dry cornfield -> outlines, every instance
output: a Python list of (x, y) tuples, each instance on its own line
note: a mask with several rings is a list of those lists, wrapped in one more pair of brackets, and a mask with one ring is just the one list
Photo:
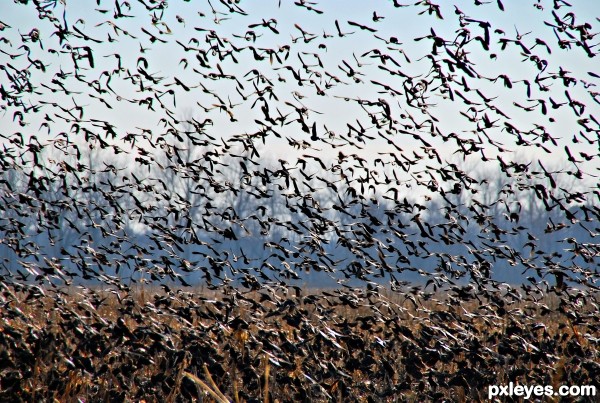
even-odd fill
[[(345, 305), (339, 302), (348, 297), (334, 290), (316, 290), (305, 295), (294, 290), (243, 293), (233, 288), (227, 293), (168, 291), (153, 288), (107, 292), (96, 289), (75, 288), (60, 292), (35, 288), (16, 290), (3, 289), (0, 328), (0, 401), (118, 401), (173, 402), (194, 401), (215, 402), (378, 401), (479, 401), (487, 399), (487, 387), (493, 384), (582, 385), (595, 383), (600, 375), (598, 356), (598, 324), (558, 313), (559, 297), (546, 296), (534, 307), (514, 301), (503, 306), (481, 306), (476, 300), (455, 305), (435, 296), (415, 296), (409, 300), (388, 290), (352, 291), (359, 298)], [(583, 305), (578, 317), (593, 317), (595, 307)]]

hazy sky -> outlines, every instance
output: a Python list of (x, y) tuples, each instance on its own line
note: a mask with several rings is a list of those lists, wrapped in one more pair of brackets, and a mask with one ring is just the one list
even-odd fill
[[(88, 81), (98, 80), (98, 86), (105, 89), (108, 76), (102, 73), (116, 69), (118, 62), (114, 54), (119, 54), (124, 71), (111, 77), (110, 86), (116, 93), (99, 94), (86, 84), (71, 77), (66, 81), (69, 95), (43, 87), (60, 88), (52, 82), (58, 72), (73, 73), (73, 62), (48, 20), (40, 22), (31, 4), (27, 6), (6, 2), (0, 5), (0, 20), (9, 27), (0, 32), (9, 42), (0, 44), (2, 50), (13, 55), (23, 53), (21, 36), (36, 28), (40, 31), (41, 44), (28, 42), (32, 59), (40, 58), (46, 64), (46, 72), (34, 71), (30, 79), (40, 94), (32, 93), (26, 103), (55, 102), (67, 108), (84, 106), (84, 119), (110, 120), (120, 138), (144, 128), (159, 134), (166, 127), (159, 121), (166, 116), (154, 99), (154, 113), (137, 102), (147, 96), (126, 76), (137, 73), (140, 56), (148, 61), (147, 72), (163, 79), (155, 85), (157, 91), (175, 90), (175, 97), (167, 93), (160, 99), (179, 117), (191, 115), (200, 121), (210, 118), (214, 123), (207, 133), (226, 139), (239, 134), (256, 132), (260, 127), (254, 119), (264, 120), (252, 81), (255, 69), (273, 83), (273, 93), (279, 101), (269, 100), (272, 115), (277, 116), (275, 105), (283, 115), (296, 113), (287, 102), (309, 108), (307, 123), (317, 122), (318, 133), (325, 134), (325, 127), (337, 134), (347, 134), (347, 124), (370, 126), (367, 115), (353, 102), (346, 102), (343, 97), (371, 100), (386, 99), (393, 115), (398, 118), (407, 112), (417, 121), (426, 119), (427, 115), (407, 106), (404, 96), (379, 93), (383, 88), (372, 81), (383, 83), (403, 93), (403, 78), (383, 70), (381, 61), (366, 52), (376, 49), (393, 57), (400, 67), (389, 61), (383, 66), (413, 77), (415, 81), (432, 79), (431, 62), (426, 56), (432, 49), (431, 39), (414, 40), (431, 34), (432, 27), (438, 36), (453, 42), (461, 25), (452, 2), (440, 2), (441, 20), (422, 4), (396, 8), (391, 1), (324, 1), (312, 6), (323, 14), (299, 7), (290, 1), (241, 1), (238, 6), (248, 14), (230, 13), (222, 2), (215, 0), (210, 4), (204, 1), (172, 1), (162, 10), (149, 11), (138, 1), (121, 4), (121, 13), (135, 17), (113, 19), (116, 8), (113, 1), (67, 1), (52, 10), (58, 19), (65, 17), (70, 28), (76, 28), (102, 44), (71, 36), (68, 42), (73, 46), (93, 46), (94, 68), (84, 59), (78, 61), (79, 71)], [(551, 46), (551, 54), (539, 44), (531, 52), (549, 63), (543, 74), (557, 73), (560, 67), (574, 76), (598, 85), (598, 80), (586, 73), (597, 69), (597, 60), (588, 58), (583, 50), (573, 44), (570, 50), (559, 50), (552, 27), (543, 22), (553, 23), (552, 1), (526, 2), (504, 1), (504, 13), (493, 1), (478, 7), (471, 2), (458, 2), (460, 11), (473, 20), (488, 21), (491, 25), (491, 52), (485, 52), (479, 44), (469, 44), (470, 56), (480, 75), (493, 78), (505, 73), (512, 81), (529, 80), (532, 90), (528, 99), (525, 85), (516, 82), (509, 91), (500, 80), (493, 83), (481, 78), (468, 80), (473, 91), (462, 93), (473, 101), (482, 102), (473, 89), (477, 89), (493, 100), (495, 106), (510, 116), (510, 122), (521, 129), (542, 125), (556, 137), (569, 141), (582, 128), (576, 124), (577, 117), (568, 106), (543, 114), (522, 112), (513, 102), (532, 107), (537, 99), (552, 97), (555, 102), (566, 102), (565, 88), (552, 81), (548, 92), (542, 93), (532, 81), (539, 72), (533, 62), (521, 63), (528, 56), (513, 43), (501, 52), (499, 38), (521, 38), (530, 49), (539, 38)], [(437, 126), (444, 133), (457, 133), (469, 139), (475, 124), (459, 113), (470, 114), (469, 107), (460, 101), (452, 102), (435, 92), (428, 112), (439, 120)], [(46, 114), (53, 118), (52, 132), (69, 131), (71, 126), (62, 122), (52, 113), (65, 114), (50, 105), (45, 105), (35, 114), (26, 114), (27, 126), (20, 127), (12, 120), (16, 109), (3, 103), (2, 135), (10, 135), (16, 131), (41, 137), (48, 129), (38, 127)], [(209, 54), (210, 67), (202, 67), (196, 59), (196, 52), (184, 52), (182, 45), (208, 49), (206, 38), (212, 29), (227, 46), (227, 40), (238, 49), (253, 45), (265, 59), (257, 62), (249, 48), (234, 54), (238, 63), (231, 58), (221, 61)], [(514, 138), (501, 127), (489, 131), (490, 136), (517, 154), (563, 161), (564, 153), (545, 153), (539, 148), (516, 147)], [(589, 1), (571, 1), (577, 25), (587, 21), (597, 28), (600, 3)], [(272, 158), (288, 158), (294, 153), (285, 140), (271, 136), (264, 148)], [(598, 104), (592, 101), (587, 89), (580, 82), (568, 92), (589, 106), (585, 113), (599, 117)], [(390, 147), (382, 138), (362, 143), (361, 155), (373, 158)], [(312, 79), (321, 87), (327, 82), (334, 84), (322, 97), (312, 85), (299, 86), (286, 66), (290, 66), (304, 78)], [(302, 131), (299, 124), (293, 123), (275, 129), (284, 137), (307, 141), (310, 135)], [(271, 62), (262, 49), (277, 49), (290, 45), (289, 59)], [(456, 145), (428, 137), (429, 142), (450, 160)], [(216, 93), (226, 104), (231, 103), (236, 122), (232, 122), (215, 97), (205, 92), (199, 84)], [(13, 58), (0, 53), (0, 62), (22, 69), (30, 63), (23, 57)], [(410, 136), (394, 134), (394, 143), (408, 150), (417, 145)], [(339, 149), (318, 143), (315, 147), (325, 156), (335, 157)], [(475, 22), (467, 26), (472, 38), (484, 32)], [(248, 26), (275, 19), (277, 34), (265, 26)], [(345, 62), (359, 73), (357, 82), (347, 76)], [(221, 72), (237, 79), (212, 80), (209, 75)], [(349, 25), (350, 20), (378, 30), (374, 33)], [(317, 75), (304, 72), (298, 54), (315, 71)], [(306, 44), (299, 28), (317, 37)], [(113, 109), (90, 97), (89, 93), (102, 96)], [(355, 33), (340, 38), (335, 25), (337, 19), (342, 31)], [(11, 87), (7, 77), (2, 74), (0, 82), (5, 88)], [(334, 83), (324, 72), (337, 76), (344, 83)], [(386, 44), (382, 39), (397, 38), (400, 44)], [(324, 67), (317, 66), (313, 51), (318, 53)], [(189, 87), (188, 92), (175, 83), (174, 77)], [(366, 132), (377, 138), (377, 128), (370, 128)], [(166, 42), (151, 42), (150, 34)], [(247, 31), (252, 31), (258, 36), (252, 41)], [(439, 59), (449, 58), (441, 49)], [(557, 14), (564, 15), (566, 9), (558, 9)]]

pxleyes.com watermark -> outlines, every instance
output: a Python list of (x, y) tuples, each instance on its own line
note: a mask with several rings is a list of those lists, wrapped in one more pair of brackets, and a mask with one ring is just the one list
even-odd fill
[(543, 385), (532, 385), (530, 386), (511, 383), (504, 385), (492, 385), (488, 386), (488, 399), (493, 399), (497, 397), (522, 397), (526, 400), (538, 397), (564, 397), (568, 396), (572, 397), (583, 396), (597, 396), (597, 388), (593, 385), (586, 385), (580, 386), (576, 385), (570, 386), (563, 385), (556, 389), (551, 385), (541, 386)]

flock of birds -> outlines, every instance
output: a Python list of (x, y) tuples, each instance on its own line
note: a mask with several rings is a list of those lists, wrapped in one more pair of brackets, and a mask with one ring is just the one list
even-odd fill
[[(76, 21), (70, 4), (56, 0), (15, 0), (0, 17), (0, 300), (0, 397), (4, 399), (67, 398), (75, 396), (122, 400), (161, 396), (174, 400), (193, 400), (203, 393), (191, 374), (212, 374), (223, 401), (391, 400), (411, 397), (434, 401), (482, 400), (488, 385), (512, 381), (530, 384), (592, 384), (600, 379), (598, 281), (600, 189), (597, 179), (600, 150), (598, 72), (572, 72), (562, 65), (596, 57), (598, 42), (593, 26), (565, 0), (531, 2), (545, 32), (506, 29), (475, 15), (507, 14), (501, 0), (454, 6), (421, 0), (414, 3), (382, 2), (377, 9), (348, 20), (315, 1), (275, 2), (256, 15), (259, 5), (227, 0), (189, 2), (99, 0)], [(336, 286), (306, 287), (303, 283), (315, 272)], [(400, 26), (399, 12), (412, 17), (417, 36)], [(504, 271), (520, 272), (521, 284), (498, 281)], [(475, 162), (492, 174), (481, 174), (468, 166)], [(191, 114), (178, 116), (185, 105), (193, 105)]]

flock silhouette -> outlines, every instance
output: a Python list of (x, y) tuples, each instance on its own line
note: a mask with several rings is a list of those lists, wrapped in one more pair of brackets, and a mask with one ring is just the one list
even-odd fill
[[(191, 2), (97, 0), (88, 10), (57, 0), (17, 0), (0, 8), (0, 202), (0, 400), (70, 399), (123, 401), (166, 400), (272, 401), (475, 401), (484, 399), (491, 384), (587, 385), (600, 380), (598, 290), (600, 194), (598, 178), (600, 143), (598, 72), (569, 70), (597, 57), (597, 16), (577, 14), (576, 1), (533, 1), (525, 6), (538, 22), (531, 27), (498, 24), (516, 5), (493, 1), (454, 5), (426, 0), (403, 4), (396, 1), (359, 4), (364, 11), (349, 17), (324, 2), (309, 1), (257, 3), (226, 0)], [(504, 272), (517, 272), (521, 282), (500, 281)], [(495, 172), (486, 176), (472, 168), (474, 162)]]

